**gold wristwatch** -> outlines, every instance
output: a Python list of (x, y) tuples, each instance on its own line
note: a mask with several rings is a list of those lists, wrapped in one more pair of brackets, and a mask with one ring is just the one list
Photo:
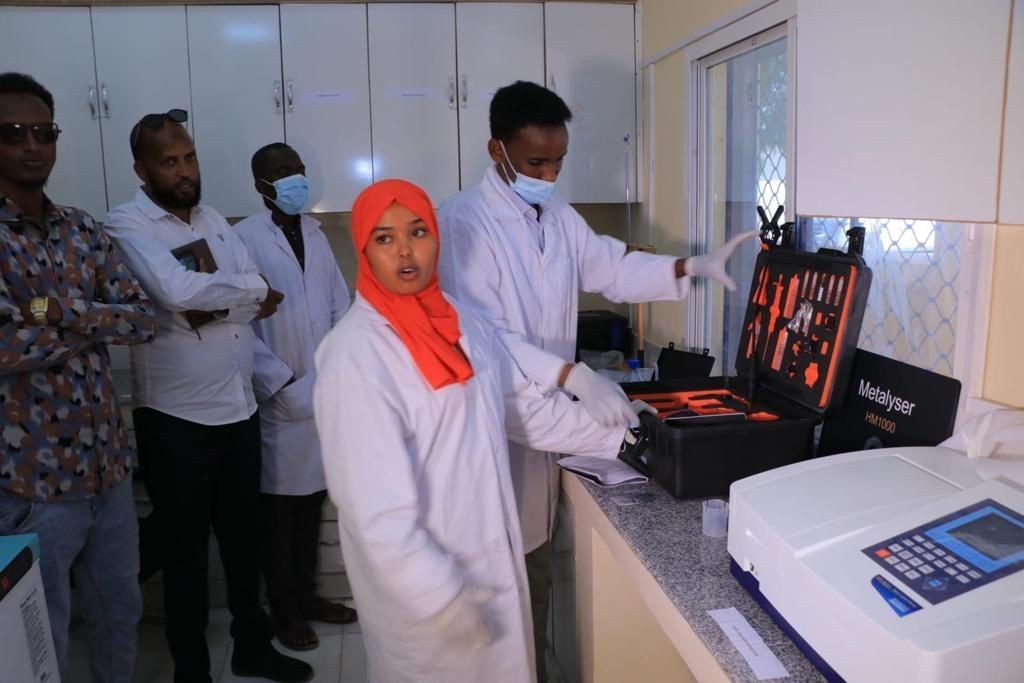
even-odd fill
[(36, 297), (30, 300), (30, 311), (36, 324), (43, 326), (48, 324), (47, 315), (49, 304), (48, 297)]

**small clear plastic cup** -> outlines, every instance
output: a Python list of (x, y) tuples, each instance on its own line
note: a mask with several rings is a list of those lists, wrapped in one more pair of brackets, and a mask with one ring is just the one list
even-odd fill
[(727, 536), (728, 516), (728, 502), (722, 499), (714, 498), (702, 501), (702, 522), (703, 532), (705, 536), (718, 538)]

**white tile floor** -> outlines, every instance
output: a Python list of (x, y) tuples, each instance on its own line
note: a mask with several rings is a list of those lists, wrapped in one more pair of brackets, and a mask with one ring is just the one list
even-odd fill
[[(366, 656), (358, 624), (346, 625), (335, 625), (313, 622), (313, 626), (320, 639), (320, 646), (308, 652), (294, 652), (277, 647), (281, 651), (310, 663), (315, 672), (314, 683), (367, 683)], [(144, 623), (139, 626), (139, 648), (134, 683), (173, 683), (173, 664), (165, 641), (163, 624)], [(254, 682), (262, 679), (237, 678), (230, 673), (231, 639), (229, 635), (230, 615), (226, 608), (212, 610), (207, 636), (211, 654), (213, 681), (221, 683)], [(77, 622), (72, 625), (68, 673), (63, 683), (90, 683), (84, 623)]]

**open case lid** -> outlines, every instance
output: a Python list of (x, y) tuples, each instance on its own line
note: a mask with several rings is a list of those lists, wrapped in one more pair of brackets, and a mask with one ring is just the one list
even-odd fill
[(757, 259), (737, 354), (736, 369), (739, 376), (755, 378), (758, 391), (768, 390), (818, 413), (827, 413), (835, 399), (841, 401), (848, 382), (865, 309), (872, 273), (861, 257), (864, 228), (850, 229), (850, 246), (847, 252), (823, 249), (816, 253), (798, 252), (793, 245), (793, 223), (777, 224), (782, 206), (770, 222), (759, 206), (762, 219), (762, 250)]

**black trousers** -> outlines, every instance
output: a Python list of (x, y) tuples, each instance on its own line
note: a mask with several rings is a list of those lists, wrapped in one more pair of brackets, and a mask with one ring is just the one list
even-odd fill
[(315, 576), (318, 562), (318, 545), (323, 504), (327, 494), (325, 490), (301, 496), (262, 494), (261, 499), (265, 538), (263, 557), (264, 576), (272, 615), (275, 619), (288, 620), (301, 618), (302, 611), (311, 606), (316, 590)]
[(261, 529), (257, 521), (260, 510), (260, 431), (258, 413), (243, 422), (214, 426), (201, 425), (144, 407), (133, 412), (139, 455), (145, 474), (146, 488), (153, 505), (161, 543), (168, 644), (175, 664), (175, 683), (210, 682), (210, 659), (205, 634), (208, 623), (208, 544), (211, 525), (216, 535), (227, 581), (228, 606), (233, 618), (230, 631), (235, 642), (234, 659), (260, 658), (270, 646), (272, 631), (270, 620), (259, 604)]

